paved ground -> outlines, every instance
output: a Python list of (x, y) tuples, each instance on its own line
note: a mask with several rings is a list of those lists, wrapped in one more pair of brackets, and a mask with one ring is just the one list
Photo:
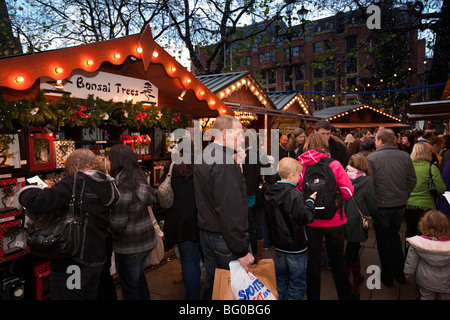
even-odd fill
[[(160, 266), (148, 270), (146, 274), (152, 300), (184, 300), (184, 283), (174, 283), (174, 277), (181, 273), (181, 266), (179, 261), (172, 250), (166, 254), (168, 257)], [(394, 281), (394, 287), (387, 287), (381, 283), (381, 288), (369, 290), (365, 281), (360, 288), (360, 300), (416, 300), (416, 290), (414, 281), (408, 281), (404, 284), (400, 284)], [(365, 274), (368, 266), (373, 265), (380, 266), (378, 252), (376, 248), (376, 242), (373, 230), (369, 230), (369, 239), (364, 243), (362, 243), (361, 256), (361, 271), (365, 278), (370, 277), (371, 273)], [(321, 300), (338, 300), (331, 271), (323, 268), (322, 275)], [(275, 250), (271, 249), (263, 252), (263, 258), (272, 258)], [(120, 299), (120, 288), (118, 288), (118, 294)]]

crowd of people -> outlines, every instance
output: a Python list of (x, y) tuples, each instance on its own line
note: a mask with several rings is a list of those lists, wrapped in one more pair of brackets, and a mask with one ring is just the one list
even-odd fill
[[(447, 160), (450, 155), (450, 139), (446, 136), (415, 135), (409, 131), (398, 135), (389, 129), (381, 128), (374, 132), (363, 128), (353, 139), (338, 137), (329, 121), (319, 121), (310, 135), (298, 127), (288, 136), (280, 135), (279, 158), (275, 168), (268, 155), (244, 138), (242, 124), (232, 116), (219, 116), (212, 127), (222, 134), (207, 146), (214, 161), (204, 160), (198, 164), (183, 162), (173, 166), (171, 184), (174, 195), (173, 206), (166, 211), (164, 229), (166, 248), (177, 247), (187, 300), (212, 299), (215, 268), (229, 269), (230, 261), (237, 260), (246, 271), (261, 259), (263, 247), (275, 247), (274, 261), (279, 299), (302, 300), (305, 296), (310, 300), (320, 300), (321, 268), (324, 263), (330, 265), (339, 300), (359, 299), (359, 288), (363, 281), (359, 259), (360, 243), (367, 240), (368, 231), (361, 223), (361, 212), (373, 218), (381, 269), (381, 281), (387, 286), (393, 286), (394, 281), (403, 282), (414, 276), (422, 299), (450, 299), (449, 267), (450, 255), (450, 206), (442, 193), (450, 188), (450, 165)], [(110, 256), (114, 255), (123, 299), (151, 299), (145, 275), (146, 259), (157, 242), (148, 209), (158, 201), (155, 188), (151, 187), (129, 146), (118, 145), (111, 148), (107, 159), (96, 157), (90, 150), (78, 149), (66, 161), (66, 177), (50, 188), (24, 187), (19, 194), (19, 201), (29, 211), (36, 214), (64, 207), (69, 201), (74, 174), (80, 171), (86, 182), (89, 217), (86, 252), (83, 258), (76, 257), (60, 261), (51, 261), (52, 279), (50, 292), (52, 299), (116, 299), (115, 290), (110, 272)], [(336, 207), (322, 208), (320, 202), (331, 195), (318, 192), (306, 193), (306, 172), (317, 163), (323, 163), (335, 181), (339, 202)], [(75, 264), (81, 267), (82, 289), (68, 291), (66, 267)], [(403, 248), (399, 232), (403, 220), (407, 226), (407, 246)], [(272, 174), (261, 175), (261, 167), (272, 167)], [(331, 210), (331, 217), (322, 218), (321, 210)], [(161, 180), (165, 179), (169, 163)], [(201, 293), (201, 277), (204, 281)]]

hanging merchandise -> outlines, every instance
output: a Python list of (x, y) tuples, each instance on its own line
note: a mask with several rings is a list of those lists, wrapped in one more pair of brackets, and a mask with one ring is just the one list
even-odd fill
[(54, 151), (53, 137), (53, 133), (49, 129), (45, 128), (29, 128), (29, 161), (30, 171), (54, 170), (55, 166)]

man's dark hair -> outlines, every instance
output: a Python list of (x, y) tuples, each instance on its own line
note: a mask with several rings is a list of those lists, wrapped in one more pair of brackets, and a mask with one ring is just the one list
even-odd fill
[(362, 129), (359, 133), (359, 137), (361, 138), (368, 133), (368, 129)]
[(327, 120), (319, 120), (315, 125), (315, 129), (316, 131), (322, 128), (326, 130), (331, 130), (332, 127), (330, 122)]

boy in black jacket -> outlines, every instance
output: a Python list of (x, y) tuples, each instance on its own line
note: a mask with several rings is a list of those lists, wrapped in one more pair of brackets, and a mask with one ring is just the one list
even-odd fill
[(306, 262), (307, 240), (304, 226), (313, 220), (315, 212), (314, 202), (317, 192), (313, 193), (310, 198), (305, 201), (301, 192), (296, 187), (303, 169), (302, 165), (295, 159), (287, 157), (280, 160), (278, 167), (278, 173), (282, 179), (275, 184), (269, 186), (265, 194), (266, 204), (266, 208), (270, 239), (276, 250), (275, 261), (277, 288), (280, 300), (302, 300), (306, 289)]

